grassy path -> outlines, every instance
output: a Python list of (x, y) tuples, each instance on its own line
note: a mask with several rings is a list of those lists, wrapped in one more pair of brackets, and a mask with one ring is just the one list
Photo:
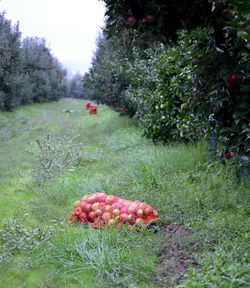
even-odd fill
[[(103, 106), (98, 107), (98, 114), (90, 117), (85, 110), (84, 101), (79, 100), (63, 99), (57, 103), (41, 104), (21, 108), (13, 112), (0, 112), (0, 252), (1, 278), (0, 287), (139, 287), (170, 287), (179, 283), (180, 287), (247, 287), (248, 280), (247, 245), (249, 238), (248, 195), (249, 191), (238, 182), (230, 166), (210, 165), (204, 144), (171, 146), (153, 145), (151, 141), (141, 137), (141, 132), (133, 120), (123, 117)], [(151, 231), (129, 232), (126, 227), (118, 229), (93, 229), (89, 227), (66, 224), (74, 202), (85, 195), (99, 191), (129, 199), (145, 201), (159, 211), (161, 232), (155, 234)], [(190, 263), (194, 265), (189, 274), (184, 276)], [(203, 260), (198, 259), (202, 251)]]

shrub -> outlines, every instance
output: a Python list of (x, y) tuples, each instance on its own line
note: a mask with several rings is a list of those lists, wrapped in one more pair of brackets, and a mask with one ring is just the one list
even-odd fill
[(49, 179), (57, 174), (64, 173), (68, 168), (73, 167), (79, 164), (83, 158), (82, 150), (80, 144), (75, 141), (78, 136), (72, 137), (56, 137), (58, 136), (47, 134), (49, 135), (39, 137), (36, 141), (35, 149), (39, 155), (38, 163), (32, 170), (32, 175), (33, 179), (37, 181), (41, 181), (45, 179)]

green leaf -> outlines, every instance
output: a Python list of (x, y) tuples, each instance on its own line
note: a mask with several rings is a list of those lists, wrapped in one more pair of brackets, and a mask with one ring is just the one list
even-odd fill
[(242, 37), (243, 39), (248, 40), (250, 39), (250, 37), (249, 33), (248, 33), (245, 31), (238, 31), (237, 34), (238, 37)]

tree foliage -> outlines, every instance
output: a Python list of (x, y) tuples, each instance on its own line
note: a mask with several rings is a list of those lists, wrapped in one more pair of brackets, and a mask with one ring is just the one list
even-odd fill
[(144, 134), (156, 141), (183, 141), (194, 140), (204, 137), (215, 140), (213, 146), (221, 157), (230, 158), (234, 155), (239, 155), (244, 163), (249, 155), (250, 130), (249, 125), (250, 109), (249, 92), (250, 88), (249, 81), (249, 4), (245, 1), (228, 0), (208, 1), (191, 0), (187, 1), (133, 0), (104, 0), (106, 7), (106, 25), (104, 31), (103, 41), (98, 43), (97, 55), (99, 59), (94, 59), (90, 73), (85, 76), (85, 84), (93, 98), (127, 114), (136, 116), (144, 129)]
[(203, 1), (197, 0), (171, 0), (167, 1), (161, 0), (117, 0), (103, 0), (106, 6), (106, 15), (107, 19), (106, 30), (109, 35), (119, 34), (126, 29), (132, 35), (133, 33), (142, 38), (155, 38), (167, 43), (170, 39), (177, 39), (177, 34), (179, 30), (192, 30), (198, 27), (213, 27), (215, 39), (217, 44), (224, 42), (224, 36), (223, 29), (228, 26), (227, 23), (233, 20), (233, 26), (241, 31), (241, 35), (245, 35), (245, 37), (249, 37), (249, 25), (247, 24), (249, 8), (247, 1), (237, 0), (207, 0)]
[(82, 80), (83, 76), (78, 73), (74, 75), (73, 76), (73, 77), (69, 79), (68, 84), (69, 87), (68, 88), (67, 96), (70, 97), (75, 98), (79, 98), (84, 99), (82, 98), (87, 98), (87, 95), (85, 91), (83, 91), (83, 87)]

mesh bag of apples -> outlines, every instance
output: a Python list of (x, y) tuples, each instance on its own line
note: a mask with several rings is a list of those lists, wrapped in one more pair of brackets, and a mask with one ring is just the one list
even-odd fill
[(127, 223), (133, 226), (137, 226), (141, 224), (146, 224), (149, 226), (156, 225), (158, 220), (158, 214), (156, 210), (152, 207), (144, 202), (138, 201), (133, 201), (120, 198), (114, 195), (108, 195), (104, 193), (94, 193), (83, 197), (79, 200), (74, 203), (74, 209), (69, 218), (68, 222), (76, 221), (76, 222), (89, 224), (93, 227), (97, 228), (102, 227), (106, 225), (115, 225), (119, 226), (123, 223)]

